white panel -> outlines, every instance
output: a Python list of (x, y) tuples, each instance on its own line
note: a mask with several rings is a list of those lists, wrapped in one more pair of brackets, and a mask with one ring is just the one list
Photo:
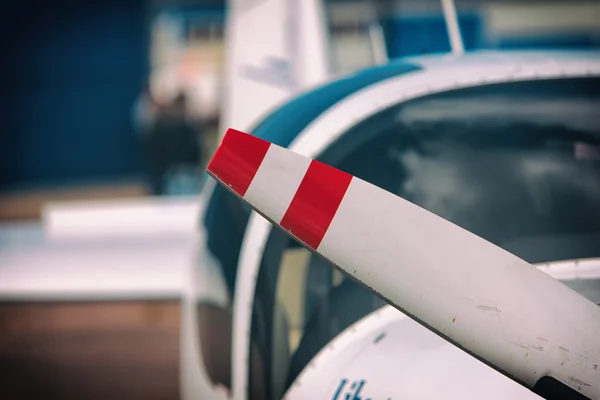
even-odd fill
[[(326, 148), (340, 137), (352, 126), (377, 112), (412, 98), (406, 94), (406, 87), (413, 85), (419, 85), (427, 88), (424, 92), (429, 94), (460, 87), (470, 87), (480, 84), (490, 73), (490, 67), (495, 66), (497, 71), (502, 71), (506, 81), (536, 78), (549, 78), (600, 75), (600, 64), (597, 53), (581, 52), (577, 53), (549, 52), (534, 53), (516, 52), (511, 56), (494, 52), (481, 52), (477, 54), (458, 57), (431, 56), (415, 58), (414, 63), (423, 65), (425, 69), (385, 80), (365, 88), (344, 99), (329, 109), (310, 124), (299, 134), (289, 147), (293, 151), (315, 158)], [(245, 399), (247, 382), (249, 350), (249, 334), (255, 286), (262, 252), (271, 228), (270, 223), (256, 213), (252, 213), (247, 228), (240, 258), (239, 271), (236, 285), (234, 327), (234, 350), (232, 356), (234, 380), (234, 399)], [(555, 60), (559, 65), (559, 73), (553, 71), (543, 74), (544, 66), (534, 61), (540, 58)], [(447, 65), (453, 68), (454, 74), (447, 70)], [(529, 71), (521, 72), (523, 67), (528, 67)]]
[(0, 254), (0, 299), (34, 300), (50, 300), (122, 299), (143, 298), (147, 299), (180, 298), (184, 268), (192, 262), (193, 236), (174, 236), (170, 235), (151, 239), (122, 239), (106, 243), (101, 240), (90, 242), (81, 240), (19, 248), (3, 249)]
[(232, 396), (234, 400), (243, 400), (247, 398), (249, 365), (250, 335), (254, 297), (260, 263), (262, 258), (262, 253), (272, 226), (272, 224), (254, 211), (250, 216), (244, 237), (239, 260), (233, 309), (234, 311), (232, 333)]
[(198, 259), (188, 265), (183, 286), (181, 305), (180, 343), (179, 361), (180, 368), (181, 398), (188, 399), (208, 398), (212, 400), (224, 400), (228, 398), (228, 390), (221, 386), (215, 386), (206, 372), (200, 340), (198, 318), (198, 304), (205, 303), (226, 307), (229, 301), (228, 288), (223, 276), (221, 267), (217, 260), (204, 248), (204, 243), (200, 242), (196, 248)]
[[(288, 150), (284, 149), (277, 145), (271, 144), (268, 151), (244, 197), (245, 200), (259, 208), (264, 210), (273, 220), (278, 222), (282, 219), (298, 188), (310, 164), (310, 160), (304, 157), (294, 153), (290, 154)], [(265, 202), (264, 192), (269, 192), (270, 200), (275, 200)]]
[[(443, 398), (487, 398), (491, 396), (500, 396), (500, 398), (540, 398), (534, 393), (494, 371), (478, 361), (463, 353), (447, 342), (439, 338), (425, 328), (420, 326), (391, 306), (385, 306), (353, 324), (326, 344), (303, 370), (289, 388), (285, 398), (291, 400), (311, 397), (320, 398), (334, 398), (332, 394), (332, 386), (339, 385), (340, 379), (352, 377), (366, 379), (371, 383), (365, 397), (385, 399), (404, 392), (405, 388), (399, 384), (398, 376), (403, 376), (407, 378), (426, 379), (436, 385), (421, 384), (417, 398), (441, 398), (435, 390), (441, 389), (445, 390)], [(566, 269), (577, 273), (578, 269), (583, 268), (587, 271), (595, 270), (594, 278), (600, 270), (600, 261), (596, 259), (571, 262), (561, 262), (539, 265), (540, 269), (557, 279), (561, 277), (571, 279), (572, 275), (563, 273)], [(383, 334), (393, 343), (393, 347), (382, 353), (376, 350), (371, 354), (375, 359), (366, 364), (358, 358), (362, 351), (370, 352), (368, 348)], [(438, 385), (440, 379), (451, 378), (462, 385), (458, 388)], [(437, 351), (432, 351), (421, 345), (421, 339), (431, 343), (438, 342)], [(409, 368), (399, 372), (399, 361), (406, 360), (410, 362)], [(412, 332), (413, 342), (409, 344), (405, 330)], [(433, 371), (431, 367), (438, 367), (451, 363), (441, 371)], [(483, 375), (483, 379), (473, 379), (473, 372)], [(364, 364), (368, 369), (357, 374)], [(376, 382), (375, 394), (371, 388), (373, 382)], [(386, 371), (393, 371), (393, 376), (385, 375)], [(470, 379), (467, 385), (463, 382), (466, 378)], [(456, 367), (457, 363), (462, 364), (460, 369)], [(470, 390), (466, 395), (462, 390)]]
[[(198, 232), (198, 216), (204, 208), (204, 200), (201, 195), (188, 198), (111, 200), (66, 202), (53, 203), (44, 208), (43, 223), (26, 230), (1, 226), (2, 239), (6, 235), (10, 240), (0, 240), (0, 298), (26, 300), (56, 300), (119, 299), (140, 298), (144, 299), (177, 298), (181, 295), (183, 270), (193, 261), (193, 250), (198, 242), (203, 242), (203, 231)], [(211, 286), (207, 294), (211, 296), (216, 286)]]
[(192, 235), (197, 232), (197, 219), (203, 207), (203, 199), (199, 196), (189, 196), (191, 197), (145, 198), (110, 200), (68, 201), (48, 203), (42, 210), (42, 217), (45, 231), (49, 238), (55, 239), (64, 238), (89, 238), (149, 236), (157, 235), (186, 233)]
[[(315, 357), (311, 366), (305, 369), (286, 395), (287, 400), (314, 398), (343, 400), (349, 392), (350, 398), (375, 399), (541, 399), (537, 395), (468, 355), (400, 313), (385, 308), (366, 317), (343, 332)], [(359, 382), (363, 383), (356, 398), (352, 396), (358, 389)], [(335, 352), (335, 357), (326, 355)], [(354, 381), (356, 386), (352, 389)]]
[[(567, 260), (541, 264), (537, 264), (536, 267), (558, 280), (587, 280), (600, 279), (600, 258), (589, 258), (591, 259)], [(598, 290), (600, 293), (600, 286)]]
[(262, 0), (258, 1), (242, 0), (230, 0), (226, 24), (225, 42), (226, 46), (223, 106), (222, 111), (220, 132), (224, 132), (230, 127), (246, 131), (251, 130), (255, 124), (277, 106), (308, 87), (321, 82), (329, 76), (328, 45), (325, 34), (325, 22), (320, 0)]
[(329, 42), (327, 32), (328, 28), (323, 9), (322, 0), (291, 0), (289, 4), (295, 6), (296, 13), (293, 17), (298, 25), (299, 33), (297, 46), (299, 47), (296, 69), (298, 89), (302, 90), (316, 85), (322, 83), (328, 79), (330, 75)]
[(318, 251), (348, 273), (445, 336), (531, 386), (542, 376), (550, 374), (566, 384), (589, 396), (600, 396), (600, 341), (600, 308), (577, 293), (519, 258), (457, 226), (415, 205), (364, 181), (354, 177)]

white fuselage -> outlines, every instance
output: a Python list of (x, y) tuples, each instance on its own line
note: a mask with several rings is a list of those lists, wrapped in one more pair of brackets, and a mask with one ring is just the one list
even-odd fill
[[(344, 99), (323, 113), (300, 133), (289, 147), (293, 151), (312, 158), (318, 157), (321, 152), (337, 140), (352, 127), (374, 114), (391, 106), (427, 95), (458, 89), (511, 81), (525, 81), (567, 77), (600, 76), (600, 56), (596, 53), (570, 52), (566, 53), (520, 52), (509, 55), (491, 52), (483, 52), (476, 55), (468, 55), (461, 57), (443, 56), (416, 58), (411, 60), (425, 66), (422, 70), (391, 78), (367, 87)], [(245, 399), (249, 366), (247, 362), (250, 348), (249, 335), (255, 287), (263, 249), (272, 227), (269, 222), (254, 212), (248, 223), (239, 261), (234, 307), (232, 362), (232, 390), (235, 399)]]

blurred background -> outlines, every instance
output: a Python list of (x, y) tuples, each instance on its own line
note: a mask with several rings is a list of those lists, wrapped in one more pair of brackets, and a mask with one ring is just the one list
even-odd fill
[[(27, 1), (9, 4), (4, 10), (3, 34), (2, 99), (3, 131), (0, 144), (1, 219), (36, 218), (41, 202), (57, 198), (143, 196), (154, 193), (167, 194), (197, 193), (201, 185), (198, 179), (202, 165), (215, 147), (223, 84), (222, 76), (225, 50), (224, 26), (227, 13), (225, 0), (157, 0), (99, 1), (88, 0), (80, 2), (69, 1), (59, 4)], [(383, 53), (390, 58), (416, 54), (441, 52), (450, 49), (439, 1), (396, 0), (392, 1), (327, 0), (326, 4), (332, 47), (332, 64), (339, 75), (382, 61)], [(456, 5), (466, 48), (596, 47), (600, 45), (597, 1), (499, 1), (457, 0)], [(163, 130), (178, 131), (182, 141), (176, 145), (163, 138)], [(384, 36), (385, 49), (373, 52), (372, 35)], [(172, 147), (160, 157), (153, 149), (167, 144)]]
[[(229, 83), (223, 79), (227, 44), (225, 29), (229, 4), (224, 0), (93, 0), (50, 2), (24, 0), (3, 5), (0, 40), (2, 44), (0, 158), (0, 269), (23, 267), (39, 248), (47, 245), (39, 224), (48, 205), (73, 204), (83, 201), (126, 199), (181, 199), (191, 209), (207, 178), (203, 170), (219, 139), (223, 92)], [(179, 310), (176, 283), (162, 301), (98, 302), (37, 302), (25, 304), (9, 299), (0, 303), (0, 385), (3, 398), (102, 398), (177, 398), (179, 394), (178, 367)], [(450, 51), (439, 0), (325, 0), (331, 48), (330, 60), (337, 76), (403, 56)], [(500, 1), (456, 0), (456, 7), (466, 49), (565, 48), (600, 48), (600, 4), (595, 0)], [(71, 241), (51, 250), (61, 255), (78, 248), (80, 259), (72, 268), (108, 251), (105, 247), (82, 250), (81, 242)], [(165, 258), (177, 253), (181, 242), (160, 253)], [(183, 221), (186, 230), (193, 230), (198, 220)], [(97, 263), (82, 269), (81, 274), (106, 265)], [(42, 266), (36, 273), (45, 274)]]

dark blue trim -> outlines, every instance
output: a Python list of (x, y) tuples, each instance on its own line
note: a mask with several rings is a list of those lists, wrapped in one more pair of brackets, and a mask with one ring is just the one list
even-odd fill
[(496, 45), (490, 47), (502, 50), (523, 49), (545, 49), (558, 50), (581, 49), (595, 49), (600, 48), (600, 36), (595, 36), (584, 32), (580, 34), (575, 33), (560, 35), (545, 35), (525, 37), (509, 38), (500, 38), (496, 40)]
[[(390, 58), (447, 52), (451, 50), (450, 44), (445, 21), (443, 15), (436, 13), (430, 14), (414, 14), (399, 17), (395, 16), (383, 19), (381, 23), (384, 33), (386, 44)], [(484, 22), (478, 13), (463, 13), (457, 15), (465, 50), (473, 50), (482, 46)]]
[(192, 7), (170, 7), (162, 10), (160, 12), (173, 17), (181, 19), (186, 27), (193, 21), (194, 25), (200, 25), (205, 24), (206, 26), (215, 24), (223, 26), (225, 22), (226, 14), (224, 9), (216, 8)]
[(346, 97), (368, 86), (392, 77), (419, 70), (421, 67), (398, 60), (383, 66), (374, 67), (324, 85), (289, 102), (272, 113), (261, 122), (252, 130), (252, 134), (281, 146), (287, 147), (298, 134), (310, 123), (329, 108)]

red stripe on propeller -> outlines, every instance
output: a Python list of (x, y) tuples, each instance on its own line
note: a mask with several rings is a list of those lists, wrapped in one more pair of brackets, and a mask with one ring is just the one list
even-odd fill
[(238, 194), (243, 197), (251, 183), (267, 152), (270, 146), (269, 142), (246, 133), (233, 129), (228, 129), (221, 143), (212, 158), (207, 168), (214, 176), (230, 187)]
[(293, 199), (280, 223), (283, 228), (289, 231), (296, 237), (312, 248), (317, 249), (327, 230), (344, 196), (352, 178), (349, 174), (317, 161), (313, 160), (310, 165)]

